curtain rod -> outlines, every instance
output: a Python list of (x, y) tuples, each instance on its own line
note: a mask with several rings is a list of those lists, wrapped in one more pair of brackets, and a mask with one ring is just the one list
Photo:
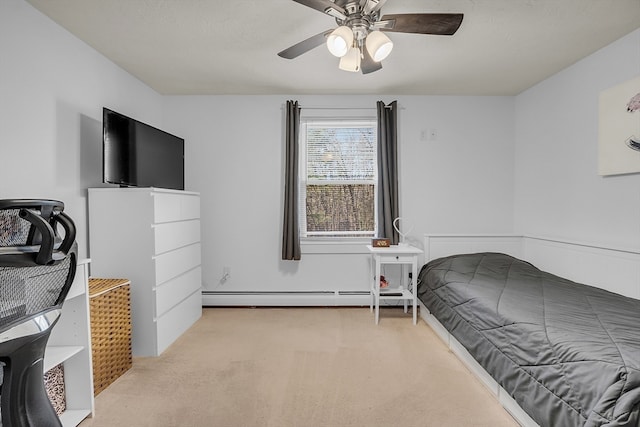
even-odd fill
[[(378, 108), (376, 107), (313, 107), (315, 106), (309, 107), (305, 107), (299, 104), (298, 103), (298, 107), (301, 109), (310, 110), (375, 110)], [(400, 106), (397, 107), (401, 110), (404, 110), (405, 108), (406, 107)], [(384, 108), (389, 109), (392, 107), (385, 105)], [(285, 108), (285, 106), (282, 107)]]
[(376, 110), (376, 107), (305, 107), (299, 104), (299, 108), (310, 110)]

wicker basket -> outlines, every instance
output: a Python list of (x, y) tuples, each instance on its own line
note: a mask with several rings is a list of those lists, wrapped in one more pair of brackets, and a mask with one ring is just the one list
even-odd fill
[(90, 278), (89, 283), (89, 296), (91, 327), (94, 391), (94, 395), (97, 395), (124, 373), (132, 367), (131, 344), (130, 284), (128, 279), (108, 279)]
[(62, 414), (66, 409), (66, 399), (64, 377), (64, 369), (62, 364), (59, 364), (45, 373), (43, 377), (47, 394), (57, 415)]

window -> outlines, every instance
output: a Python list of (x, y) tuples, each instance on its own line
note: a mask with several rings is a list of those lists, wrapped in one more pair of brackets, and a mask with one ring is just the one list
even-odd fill
[(376, 119), (356, 120), (322, 119), (314, 120), (309, 119), (301, 121), (300, 132), (300, 165), (299, 214), (301, 237), (351, 237), (371, 237), (376, 235), (377, 156)]

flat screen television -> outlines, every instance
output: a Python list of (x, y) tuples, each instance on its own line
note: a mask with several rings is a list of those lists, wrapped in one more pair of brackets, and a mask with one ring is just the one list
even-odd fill
[(156, 128), (106, 108), (103, 108), (103, 183), (116, 184), (122, 187), (151, 187), (184, 190), (184, 139), (168, 133)]

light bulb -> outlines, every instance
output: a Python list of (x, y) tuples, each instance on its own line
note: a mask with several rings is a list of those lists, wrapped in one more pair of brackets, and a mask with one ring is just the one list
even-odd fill
[(353, 32), (349, 27), (345, 26), (340, 26), (333, 31), (327, 38), (327, 45), (328, 49), (334, 56), (339, 57), (343, 57), (347, 52), (351, 46), (353, 42)]
[(372, 31), (367, 37), (365, 43), (368, 51), (372, 58), (375, 62), (379, 62), (386, 58), (390, 53), (393, 47), (393, 42), (384, 34), (380, 31)]
[(360, 71), (361, 59), (361, 55), (360, 50), (356, 47), (351, 47), (348, 51), (341, 59), (339, 64), (339, 68), (343, 70), (352, 72), (356, 72)]

